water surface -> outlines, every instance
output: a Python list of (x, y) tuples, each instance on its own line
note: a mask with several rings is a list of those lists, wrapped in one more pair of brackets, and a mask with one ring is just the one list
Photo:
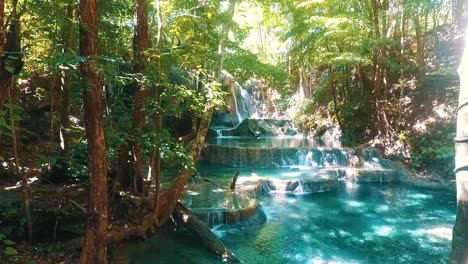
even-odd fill
[[(268, 217), (267, 223), (261, 226), (247, 227), (233, 227), (225, 226), (217, 227), (215, 231), (226, 245), (245, 263), (416, 263), (446, 263), (451, 243), (451, 231), (455, 218), (455, 194), (443, 191), (413, 188), (399, 185), (363, 184), (340, 182), (338, 190), (333, 192), (304, 195), (292, 195), (276, 193), (261, 198), (261, 203)], [(158, 234), (153, 240), (136, 246), (131, 255), (133, 263), (220, 263), (216, 256), (209, 252), (189, 233)]]

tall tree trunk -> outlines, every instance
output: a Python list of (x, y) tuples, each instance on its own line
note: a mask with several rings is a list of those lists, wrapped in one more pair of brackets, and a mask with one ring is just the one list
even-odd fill
[(417, 78), (418, 82), (418, 86), (421, 86), (424, 80), (425, 76), (425, 67), (426, 69), (425, 60), (424, 39), (424, 35), (422, 31), (422, 28), (420, 16), (421, 15), (419, 11), (415, 14), (414, 13), (413, 20), (415, 29), (416, 37), (416, 46), (417, 50), (416, 55), (416, 61), (418, 68), (418, 74)]
[(214, 75), (215, 78), (218, 78), (223, 68), (225, 53), (226, 46), (228, 39), (231, 26), (230, 24), (232, 20), (232, 18), (234, 14), (235, 6), (237, 2), (237, 0), (228, 0), (228, 3), (227, 8), (224, 13), (226, 18), (227, 23), (221, 25), (220, 40), (219, 39), (218, 52), (218, 59)]
[[(148, 15), (147, 0), (135, 0), (134, 7), (134, 21), (135, 25), (133, 42), (134, 52), (134, 58), (135, 62), (134, 67), (134, 72), (137, 74), (144, 75), (146, 67), (147, 54), (149, 46), (149, 32), (147, 19)], [(142, 154), (143, 150), (142, 146), (143, 130), (145, 120), (144, 105), (146, 94), (143, 86), (139, 81), (134, 88), (136, 88), (134, 108), (134, 118), (136, 131), (136, 135), (134, 143), (134, 152), (135, 168), (133, 185), (135, 193), (143, 193), (143, 187), (144, 187), (142, 174), (143, 164), (143, 159)]]
[[(161, 195), (160, 202), (160, 207), (162, 209), (158, 212), (153, 212), (157, 214), (159, 224), (162, 225), (166, 223), (170, 217), (174, 210), (178, 201), (181, 197), (183, 193), (185, 186), (193, 173), (193, 169), (184, 169), (180, 174), (177, 179), (173, 182), (170, 188)], [(194, 163), (199, 159), (202, 149), (204, 145), (205, 139), (211, 120), (213, 109), (210, 98), (206, 102), (203, 116), (200, 122), (199, 128), (197, 132), (197, 135), (193, 143), (191, 152)]]
[(455, 168), (457, 191), (457, 211), (456, 220), (453, 231), (452, 244), (452, 250), (450, 258), (451, 263), (463, 264), (468, 263), (468, 41), (466, 38), (468, 34), (465, 34), (465, 47), (462, 61), (458, 70), (460, 81), (459, 106), (457, 112), (457, 125), (455, 151)]
[(32, 222), (30, 206), (29, 192), (28, 181), (28, 177), (26, 173), (20, 169), (20, 163), (18, 151), (19, 146), (18, 145), (18, 139), (17, 128), (14, 116), (15, 116), (13, 106), (13, 100), (11, 95), (11, 91), (15, 86), (15, 81), (12, 81), (10, 87), (8, 87), (9, 107), (11, 125), (12, 131), (12, 135), (14, 159), (16, 174), (18, 176), (22, 175), (22, 184), (23, 204), (23, 208), (25, 215), (27, 227), (27, 232), (28, 242), (31, 243), (32, 241)]
[[(62, 151), (60, 156), (61, 162), (60, 160), (61, 166), (65, 166), (68, 167), (68, 162), (70, 151), (70, 119), (69, 119), (71, 103), (71, 89), (70, 80), (71, 82), (70, 74), (64, 70), (61, 74), (61, 92), (60, 115), (60, 131), (61, 145)], [(62, 34), (63, 50), (64, 54), (72, 54), (73, 50), (72, 32), (73, 26), (71, 22), (69, 22), (73, 19), (73, 12), (75, 7), (75, 3), (69, 3), (66, 8), (65, 14), (66, 18), (70, 20), (65, 22)]]
[[(0, 65), (2, 65), (2, 60), (4, 47), (5, 39), (4, 18), (4, 11), (5, 5), (4, 0), (0, 0)], [(0, 69), (0, 109), (2, 108), (3, 102), (5, 97), (6, 97), (8, 86), (5, 86), (6, 80), (4, 80), (4, 76), (1, 72), (4, 70)]]
[[(392, 134), (392, 130), (388, 120), (385, 108), (385, 98), (388, 92), (387, 71), (387, 66), (385, 62), (385, 59), (388, 54), (387, 47), (381, 44), (377, 44), (373, 52), (373, 72), (372, 70), (373, 78), (373, 93), (372, 98), (374, 107), (373, 112), (373, 122), (375, 126), (372, 136), (380, 138), (380, 140), (388, 141)], [(388, 8), (385, 2), (383, 6), (377, 0), (370, 0), (372, 12), (371, 13), (372, 36), (378, 43), (381, 37), (387, 37), (383, 34), (388, 31), (387, 26), (387, 17), (385, 16), (380, 21), (379, 16), (382, 7)], [(384, 26), (381, 33), (380, 22)], [(383, 11), (388, 11), (387, 8)]]
[(329, 81), (330, 89), (332, 90), (332, 94), (334, 109), (335, 115), (339, 126), (342, 131), (344, 128), (341, 122), (340, 115), (339, 117), (339, 112), (337, 102), (337, 93), (334, 82), (334, 75), (333, 70), (331, 66), (330, 65), (328, 69), (329, 73)]
[[(4, 12), (5, 6), (5, 2), (4, 0), (0, 0), (0, 55), (4, 54), (3, 53), (4, 43), (5, 39), (4, 20), (5, 15)], [(0, 60), (1, 62), (1, 57)]]
[[(15, 7), (11, 16), (11, 20), (9, 24), (7, 32), (1, 32), (6, 36), (4, 40), (4, 44), (2, 47), (2, 51), (0, 59), (0, 110), (2, 106), (4, 101), (7, 96), (9, 87), (13, 81), (15, 75), (19, 74), (22, 66), (22, 57), (20, 45), (20, 23), (21, 13), (17, 13)], [(12, 65), (14, 69), (12, 71), (11, 67)], [(6, 69), (7, 65), (10, 69)]]
[[(156, 41), (157, 39), (156, 48), (156, 59), (157, 73), (156, 84), (153, 89), (153, 99), (157, 106), (157, 108), (152, 117), (153, 119), (153, 133), (159, 133), (161, 126), (161, 117), (162, 113), (161, 98), (161, 91), (162, 87), (161, 80), (162, 71), (161, 67), (162, 45), (163, 23), (161, 5), (160, 0), (156, 0), (156, 17), (158, 25), (157, 30)], [(159, 143), (157, 140), (151, 154), (150, 168), (149, 173), (150, 174), (149, 178), (155, 182), (154, 203), (154, 215), (158, 215), (160, 208), (160, 198), (161, 176), (161, 155)], [(155, 216), (156, 225), (159, 225), (159, 218)]]
[(80, 258), (80, 264), (86, 264), (90, 263), (97, 264), (103, 264), (107, 263), (106, 229), (107, 229), (107, 166), (102, 113), (99, 77), (97, 73), (97, 5), (96, 0), (79, 0), (79, 7), (80, 33), (80, 56), (87, 59), (79, 65), (85, 87), (84, 94), (84, 104), (86, 124), (86, 129), (88, 156), (89, 189), (88, 200), (88, 211), (87, 228), (83, 247)]

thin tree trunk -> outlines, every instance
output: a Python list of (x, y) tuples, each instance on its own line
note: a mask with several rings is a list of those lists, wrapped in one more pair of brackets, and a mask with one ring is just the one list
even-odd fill
[(416, 60), (418, 67), (418, 85), (420, 86), (424, 80), (425, 73), (424, 52), (424, 43), (422, 30), (421, 23), (419, 16), (419, 11), (418, 13), (414, 15), (413, 20), (415, 29), (416, 37), (416, 45), (417, 47)]
[[(134, 68), (134, 72), (141, 75), (144, 75), (146, 68), (147, 53), (149, 46), (149, 32), (147, 19), (148, 15), (147, 0), (135, 0), (134, 11), (134, 16), (135, 26), (133, 42), (135, 63)], [(134, 145), (134, 151), (135, 169), (133, 186), (135, 193), (143, 193), (144, 186), (142, 173), (143, 165), (142, 145), (143, 131), (145, 120), (144, 105), (146, 94), (143, 85), (140, 83), (136, 83), (136, 89), (134, 109), (134, 118), (136, 131), (136, 135)]]
[[(5, 16), (4, 12), (5, 6), (5, 2), (4, 0), (0, 0), (0, 55), (4, 54), (3, 53), (5, 38), (5, 33), (4, 24)], [(0, 57), (0, 63), (1, 61), (1, 55)]]
[(23, 203), (23, 207), (25, 215), (27, 227), (27, 231), (28, 241), (30, 244), (32, 241), (32, 220), (30, 210), (29, 190), (28, 185), (28, 179), (27, 174), (22, 171), (20, 167), (20, 162), (18, 152), (18, 138), (15, 119), (14, 115), (15, 116), (13, 108), (13, 102), (11, 94), (11, 90), (14, 86), (15, 81), (12, 81), (8, 90), (8, 94), (10, 106), (9, 108), (11, 125), (12, 133), (13, 149), (15, 166), (16, 170), (16, 175), (18, 176), (22, 175), (22, 185)]
[(395, 130), (398, 132), (400, 128), (400, 126), (402, 122), (402, 103), (405, 91), (405, 84), (403, 83), (404, 75), (404, 62), (405, 30), (405, 11), (403, 3), (401, 7), (400, 24), (400, 52), (399, 57), (400, 55), (400, 70), (399, 77), (400, 93), (398, 102), (397, 119)]
[[(154, 213), (158, 213), (159, 224), (161, 225), (165, 224), (174, 210), (177, 202), (181, 197), (183, 193), (185, 186), (193, 173), (193, 169), (184, 169), (180, 174), (177, 179), (173, 182), (170, 188), (161, 195), (160, 200), (160, 211)], [(205, 139), (211, 120), (213, 109), (210, 99), (205, 103), (205, 108), (203, 116), (200, 122), (199, 129), (193, 143), (192, 148), (192, 156), (194, 163), (198, 160), (200, 156), (202, 148), (203, 148)]]
[[(161, 69), (162, 43), (163, 23), (161, 7), (161, 4), (159, 0), (156, 0), (156, 18), (158, 23), (156, 41), (157, 39), (156, 48), (157, 55), (156, 58), (157, 74), (156, 85), (153, 90), (153, 100), (156, 102), (157, 108), (153, 115), (153, 127), (154, 133), (159, 133), (161, 126), (161, 116), (162, 112), (161, 101), (161, 90), (162, 86), (161, 81)], [(159, 142), (154, 142), (155, 145), (152, 151), (150, 167), (150, 179), (155, 181), (154, 208), (154, 215), (158, 216), (160, 208), (160, 198), (161, 176), (161, 155), (160, 151)], [(159, 217), (154, 217), (157, 226), (159, 224)]]
[(61, 80), (60, 76), (57, 76), (55, 82), (51, 85), (50, 90), (50, 94), (49, 92), (50, 99), (49, 126), (50, 133), (48, 149), (48, 155), (49, 159), (48, 168), (49, 172), (53, 168), (54, 164), (52, 164), (52, 159), (53, 151), (55, 143), (55, 135), (54, 131), (55, 125), (55, 98), (54, 91), (55, 93), (55, 88), (57, 85), (58, 87)]
[(460, 81), (459, 106), (457, 112), (457, 125), (455, 151), (455, 168), (457, 191), (457, 208), (456, 221), (453, 229), (452, 246), (452, 250), (450, 258), (450, 262), (454, 264), (463, 264), (468, 263), (468, 40), (465, 39), (465, 46), (464, 53), (461, 64), (458, 70)]
[(337, 93), (335, 88), (333, 76), (333, 72), (331, 67), (329, 67), (329, 84), (332, 91), (333, 102), (334, 106), (334, 110), (337, 120), (339, 126), (342, 131), (344, 129), (342, 125), (341, 120), (339, 116), (339, 112), (337, 102)]
[[(71, 91), (70, 82), (71, 80), (69, 74), (64, 71), (61, 74), (61, 93), (60, 116), (60, 134), (62, 151), (60, 157), (61, 155), (61, 164), (63, 167), (66, 163), (68, 167), (68, 161), (70, 150), (70, 122), (69, 118), (71, 105)], [(63, 52), (70, 55), (73, 50), (73, 43), (71, 34), (72, 30), (72, 23), (67, 20), (62, 32), (64, 49)], [(75, 6), (72, 2), (67, 5), (65, 16), (72, 21), (73, 17), (73, 13)]]
[(80, 264), (103, 264), (107, 263), (106, 229), (107, 229), (107, 171), (106, 150), (105, 145), (103, 123), (99, 77), (97, 73), (97, 5), (96, 0), (79, 0), (79, 6), (80, 28), (80, 56), (87, 59), (79, 65), (85, 86), (84, 95), (84, 104), (86, 124), (86, 131), (88, 150), (88, 165), (89, 183), (88, 206), (88, 215), (87, 228), (80, 258)]

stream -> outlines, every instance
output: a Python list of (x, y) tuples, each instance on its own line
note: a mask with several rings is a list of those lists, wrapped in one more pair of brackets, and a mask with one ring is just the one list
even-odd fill
[[(447, 191), (417, 188), (411, 187), (397, 183), (358, 183), (346, 181), (340, 181), (335, 191), (309, 194), (294, 194), (273, 192), (260, 198), (260, 202), (267, 216), (267, 222), (259, 226), (235, 226), (224, 225), (214, 227), (214, 231), (229, 248), (245, 263), (446, 263), (450, 249), (452, 228), (455, 218), (456, 201), (453, 194)], [(189, 232), (173, 233), (163, 233), (150, 241), (133, 246), (131, 257), (132, 263), (220, 263), (219, 259), (204, 248)], [(233, 168), (203, 164), (200, 169), (202, 174), (209, 174), (215, 179), (227, 181)], [(259, 175), (271, 175), (276, 171), (281, 179), (289, 169), (267, 169), (241, 169), (241, 177), (255, 172)]]
[[(209, 211), (205, 220), (220, 239), (243, 263), (264, 264), (379, 263), (446, 263), (451, 247), (452, 227), (455, 221), (456, 199), (454, 191), (417, 188), (405, 183), (408, 173), (399, 165), (384, 158), (378, 151), (362, 147), (343, 148), (334, 129), (324, 133), (320, 140), (314, 140), (295, 135), (294, 128), (290, 121), (267, 117), (262, 110), (266, 108), (255, 94), (251, 95), (232, 79), (230, 88), (234, 112), (221, 114), (213, 117), (211, 138), (207, 139), (198, 167), (199, 179), (207, 178), (214, 184), (212, 189), (205, 180), (201, 189), (189, 184), (183, 201), (193, 212)], [(130, 245), (128, 250), (131, 263), (179, 263), (220, 263), (220, 258), (205, 248), (193, 235), (186, 231), (174, 232), (166, 230), (147, 241)], [(243, 208), (251, 208), (261, 204), (266, 221), (249, 224), (218, 224), (227, 222), (226, 212), (239, 212)], [(240, 172), (235, 194), (225, 191), (236, 169)], [(262, 119), (249, 119), (249, 117), (262, 117)]]

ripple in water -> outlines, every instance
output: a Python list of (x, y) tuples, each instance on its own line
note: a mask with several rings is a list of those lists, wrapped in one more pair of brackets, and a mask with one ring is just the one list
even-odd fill
[[(268, 217), (267, 223), (261, 226), (240, 228), (230, 227), (222, 227), (215, 230), (225, 244), (245, 263), (291, 264), (326, 263), (446, 263), (451, 245), (451, 231), (455, 216), (455, 194), (448, 194), (444, 191), (436, 191), (393, 185), (376, 185), (356, 184), (351, 187), (342, 181), (337, 192), (312, 194), (299, 196), (284, 194), (274, 194), (261, 198), (263, 208)], [(158, 236), (152, 242), (141, 245), (132, 254), (133, 263), (219, 263), (218, 259), (189, 234)]]

